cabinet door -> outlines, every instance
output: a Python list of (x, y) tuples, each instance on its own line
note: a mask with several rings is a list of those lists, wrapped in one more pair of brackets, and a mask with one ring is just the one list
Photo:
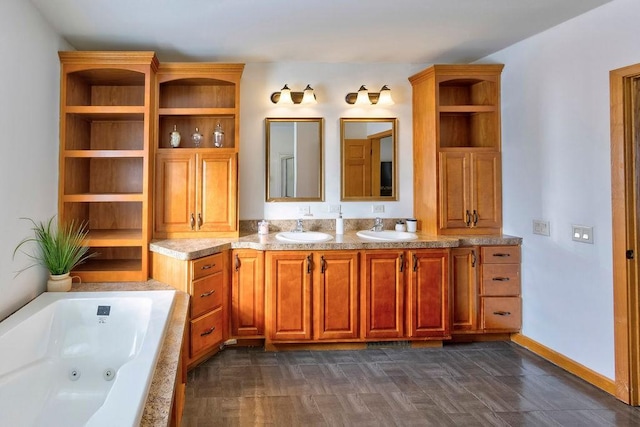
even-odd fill
[(314, 295), (315, 339), (350, 339), (357, 338), (359, 334), (358, 327), (358, 253), (354, 251), (330, 251), (315, 254)]
[(461, 228), (465, 230), (471, 223), (471, 204), (469, 188), (470, 175), (469, 154), (462, 152), (444, 152), (440, 154), (440, 223), (439, 225), (441, 229)]
[(410, 252), (411, 269), (410, 278), (410, 285), (408, 291), (407, 324), (409, 337), (422, 337), (445, 338), (450, 336), (450, 321), (448, 314), (449, 295), (448, 274), (449, 254), (447, 250), (419, 250)]
[(156, 175), (155, 230), (161, 232), (188, 232), (195, 228), (195, 156), (187, 153), (173, 153), (158, 154), (156, 158)]
[(364, 318), (362, 322), (364, 330), (363, 335), (366, 339), (389, 338), (395, 338), (404, 336), (404, 275), (405, 263), (404, 252), (400, 250), (382, 250), (380, 251), (366, 251), (363, 255), (363, 268), (361, 302)]
[(451, 282), (453, 287), (452, 306), (452, 326), (453, 332), (476, 332), (478, 328), (478, 270), (479, 254), (478, 247), (470, 247), (468, 248), (454, 248), (451, 250), (452, 264), (452, 278)]
[(265, 260), (266, 265), (267, 291), (267, 319), (269, 319), (267, 337), (273, 341), (308, 340), (312, 338), (311, 286), (313, 266), (312, 254), (298, 251), (283, 251), (281, 252), (267, 252)]
[(197, 226), (199, 231), (235, 231), (237, 227), (237, 165), (236, 154), (198, 154), (198, 182), (197, 205), (200, 209), (197, 213)]
[(495, 152), (471, 153), (471, 186), (470, 184), (473, 225), (474, 228), (500, 229), (502, 221), (501, 180), (501, 174), (500, 153)]
[(232, 255), (233, 274), (231, 296), (231, 335), (237, 337), (264, 338), (264, 252), (252, 250), (233, 250)]

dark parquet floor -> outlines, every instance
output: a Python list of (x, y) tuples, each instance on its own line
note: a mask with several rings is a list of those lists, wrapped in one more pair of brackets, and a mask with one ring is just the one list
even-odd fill
[(314, 351), (268, 352), (254, 348), (227, 349), (189, 372), (183, 421), (184, 427), (228, 426), (537, 426), (640, 426), (640, 409), (625, 405), (611, 396), (515, 344), (507, 342), (448, 344), (441, 348), (414, 349), (408, 348), (375, 348), (357, 351)]

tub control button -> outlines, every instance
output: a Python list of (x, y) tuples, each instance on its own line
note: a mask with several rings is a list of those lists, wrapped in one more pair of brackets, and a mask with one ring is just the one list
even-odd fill
[(69, 372), (68, 376), (71, 381), (76, 381), (80, 378), (81, 374), (81, 373), (78, 369), (72, 368)]
[(103, 372), (103, 376), (106, 381), (111, 381), (115, 376), (116, 371), (110, 368), (108, 368)]

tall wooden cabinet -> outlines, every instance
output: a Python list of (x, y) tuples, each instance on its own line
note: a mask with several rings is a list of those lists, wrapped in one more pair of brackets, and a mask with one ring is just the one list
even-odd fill
[(264, 307), (265, 292), (264, 269), (264, 252), (251, 249), (233, 249), (232, 257), (231, 311), (230, 315), (231, 327), (231, 337), (245, 339), (265, 338), (265, 331), (264, 324), (265, 320)]
[(413, 89), (414, 193), (414, 215), (418, 220), (420, 230), (434, 234), (500, 234), (502, 226), (500, 109), (500, 77), (503, 64), (482, 65), (435, 65), (409, 78)]
[[(240, 80), (244, 66), (240, 64), (194, 63), (162, 63), (158, 69), (158, 127), (156, 161), (154, 237), (162, 238), (238, 236), (238, 209), (237, 186), (238, 181), (237, 158), (239, 147)], [(225, 134), (222, 147), (214, 146), (214, 133), (219, 126)], [(181, 138), (179, 146), (171, 147), (171, 135), (173, 131), (180, 132)], [(193, 139), (195, 133), (203, 137), (199, 144)]]
[(151, 236), (150, 145), (154, 135), (154, 87), (158, 62), (153, 52), (74, 52), (59, 52), (61, 64), (59, 198), (58, 212), (60, 221), (85, 221), (89, 227), (88, 244), (97, 255), (71, 273), (85, 281), (142, 281), (148, 279), (148, 246)]

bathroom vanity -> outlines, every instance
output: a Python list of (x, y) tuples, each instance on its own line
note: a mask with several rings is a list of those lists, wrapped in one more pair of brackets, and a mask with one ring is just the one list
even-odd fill
[[(191, 294), (190, 343), (189, 368), (194, 366), (217, 352), (225, 343), (263, 345), (268, 350), (316, 347), (363, 348), (372, 343), (397, 341), (414, 345), (441, 345), (443, 340), (487, 338), (488, 334), (503, 339), (507, 334), (519, 331), (521, 324), (520, 273), (520, 238), (509, 236), (440, 237), (418, 234), (415, 240), (400, 242), (362, 240), (353, 230), (343, 235), (331, 234), (332, 240), (315, 243), (282, 242), (276, 238), (276, 233), (225, 239), (173, 239), (156, 241), (151, 244), (151, 269), (153, 278), (168, 283)], [(216, 285), (198, 286), (199, 266), (207, 266), (212, 257), (221, 261), (206, 271), (211, 272), (221, 266), (222, 289)], [(214, 325), (200, 328), (199, 323), (213, 312), (220, 313), (215, 322), (215, 331), (205, 335)], [(199, 307), (202, 299), (213, 301), (217, 292), (224, 298), (218, 303), (204, 303), (211, 309), (203, 314)]]

